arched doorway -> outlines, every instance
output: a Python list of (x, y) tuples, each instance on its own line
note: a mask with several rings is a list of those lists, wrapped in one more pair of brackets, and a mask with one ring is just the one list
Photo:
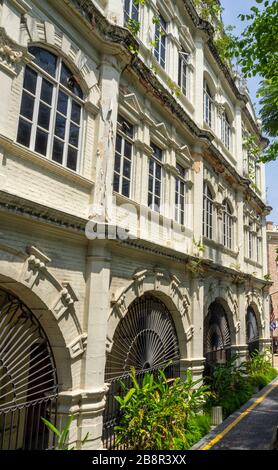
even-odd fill
[(248, 347), (249, 354), (253, 353), (254, 351), (259, 350), (259, 331), (258, 324), (255, 312), (251, 306), (249, 306), (247, 310), (246, 319), (246, 340)]
[(205, 375), (209, 375), (211, 371), (211, 366), (214, 364), (218, 364), (225, 363), (230, 356), (231, 338), (229, 325), (226, 313), (224, 308), (217, 300), (210, 305), (209, 310), (204, 323), (204, 353), (206, 360), (205, 371)]
[(121, 392), (120, 380), (128, 386), (132, 384), (128, 373), (133, 366), (135, 368), (138, 381), (141, 382), (147, 369), (155, 375), (159, 368), (163, 368), (170, 362), (169, 366), (164, 371), (167, 377), (176, 377), (180, 375), (179, 366), (180, 354), (177, 334), (175, 326), (169, 311), (163, 302), (151, 294), (146, 294), (135, 300), (130, 306), (127, 313), (117, 326), (113, 339), (113, 345), (111, 351), (107, 356), (105, 375), (105, 379), (109, 384), (109, 391), (106, 398), (106, 406), (104, 414), (103, 433), (104, 446), (112, 449), (115, 445), (114, 427), (118, 422), (121, 416), (114, 397)]
[(53, 421), (56, 415), (55, 409), (57, 397), (57, 384), (56, 369), (53, 356), (49, 342), (40, 324), (29, 308), (18, 298), (1, 288), (0, 288), (0, 449), (44, 449), (51, 446), (47, 431), (40, 418), (44, 417)]

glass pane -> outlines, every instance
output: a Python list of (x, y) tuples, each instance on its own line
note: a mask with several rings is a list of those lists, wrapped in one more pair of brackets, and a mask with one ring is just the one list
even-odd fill
[(82, 99), (83, 99), (83, 95), (82, 91), (80, 87), (77, 83), (75, 78), (73, 74), (67, 66), (63, 63), (62, 62), (61, 73), (60, 82), (69, 89), (73, 93)]
[(161, 186), (161, 185), (160, 181), (157, 181), (156, 179), (155, 186), (155, 194), (156, 196), (160, 196)]
[(38, 119), (38, 125), (42, 127), (47, 130), (49, 129), (50, 116), (51, 108), (50, 108), (42, 103), (40, 105)]
[(74, 146), (77, 147), (78, 147), (79, 137), (79, 127), (76, 126), (72, 124), (70, 126), (69, 143)]
[(148, 193), (148, 207), (152, 207), (152, 194), (150, 193)]
[(130, 181), (124, 178), (123, 177), (122, 188), (122, 195), (127, 196), (125, 197), (129, 197), (129, 191), (130, 185)]
[(53, 85), (49, 82), (47, 80), (43, 79), (42, 81), (41, 96), (41, 100), (51, 105), (52, 101), (53, 89)]
[(57, 59), (55, 55), (44, 49), (37, 47), (30, 47), (29, 50), (30, 53), (35, 56), (35, 58), (34, 62), (40, 67), (52, 76), (55, 77), (56, 73)]
[(156, 178), (161, 179), (161, 169), (160, 165), (157, 164), (156, 167)]
[(68, 96), (64, 93), (61, 91), (59, 92), (58, 103), (57, 108), (62, 114), (67, 115), (68, 103)]
[(20, 118), (19, 120), (19, 124), (17, 138), (17, 142), (27, 147), (29, 147), (30, 143), (31, 129), (32, 125), (24, 120)]
[(122, 137), (118, 134), (117, 133), (116, 140), (116, 151), (119, 153), (121, 153)]
[(35, 146), (35, 151), (43, 155), (46, 155), (47, 150), (48, 134), (39, 129), (37, 129), (36, 141)]
[(160, 203), (160, 199), (159, 197), (155, 197), (154, 199), (154, 203), (155, 205), (154, 210), (159, 211)]
[(61, 115), (57, 113), (56, 115), (55, 134), (57, 136), (64, 140), (65, 137), (66, 119)]
[(81, 106), (77, 103), (74, 101), (72, 101), (72, 107), (71, 120), (78, 124), (80, 124), (81, 108)]
[(34, 94), (36, 93), (37, 77), (37, 73), (32, 69), (27, 66), (26, 66), (24, 78), (24, 82), (23, 87), (27, 90)]
[(124, 163), (123, 174), (125, 177), (130, 178), (131, 172), (131, 162), (128, 160), (124, 159)]
[(153, 178), (150, 174), (149, 176), (149, 187), (148, 188), (151, 193), (153, 189)]
[(68, 152), (67, 167), (70, 169), (76, 171), (77, 167), (77, 163), (78, 151), (75, 149), (71, 147), (68, 148)]
[(63, 152), (64, 146), (63, 142), (59, 141), (58, 139), (54, 139), (53, 149), (52, 158), (55, 161), (59, 163), (62, 163), (63, 161)]
[(152, 176), (153, 175), (154, 165), (154, 164), (153, 160), (149, 160), (149, 172)]
[(121, 156), (117, 153), (115, 155), (115, 161), (114, 170), (118, 173), (120, 173), (121, 160)]
[(114, 174), (114, 178), (113, 187), (114, 191), (119, 192), (119, 184), (120, 178), (118, 174)]
[(131, 143), (130, 143), (126, 141), (125, 142), (125, 151), (124, 153), (127, 158), (131, 159), (132, 147)]
[(20, 114), (23, 116), (24, 116), (30, 120), (34, 119), (33, 118), (34, 102), (34, 98), (26, 93), (24, 92), (23, 91), (21, 106)]

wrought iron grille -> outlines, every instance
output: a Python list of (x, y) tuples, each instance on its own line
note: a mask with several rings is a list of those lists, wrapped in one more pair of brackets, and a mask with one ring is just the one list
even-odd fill
[(252, 307), (248, 307), (246, 317), (246, 341), (248, 345), (248, 348), (249, 354), (252, 354), (254, 351), (259, 350), (259, 330), (256, 315)]
[(147, 370), (157, 376), (159, 368), (164, 368), (167, 363), (171, 362), (172, 365), (166, 367), (165, 371), (167, 378), (180, 376), (179, 364), (180, 356), (176, 330), (170, 314), (164, 303), (152, 295), (144, 295), (133, 302), (126, 315), (120, 322), (115, 332), (113, 339), (113, 347), (107, 357), (107, 361), (105, 373), (105, 379), (110, 385), (106, 400), (106, 406), (104, 414), (103, 436), (104, 446), (107, 448), (116, 448), (114, 427), (119, 423), (121, 416), (118, 404), (114, 397), (123, 393), (121, 390), (120, 381), (124, 382), (127, 387), (131, 386), (131, 380), (128, 373), (133, 366), (137, 372), (137, 380), (141, 382)]
[[(109, 388), (106, 397), (106, 405), (103, 417), (103, 444), (105, 449), (120, 449), (122, 450), (127, 449), (127, 445), (117, 445), (116, 440), (116, 433), (114, 428), (120, 423), (122, 415), (121, 411), (120, 411), (118, 402), (115, 400), (115, 396), (123, 396), (124, 393), (121, 384), (122, 382), (128, 388), (132, 388), (132, 381), (129, 374), (126, 374), (112, 379), (108, 382)], [(162, 364), (157, 367), (136, 372), (136, 378), (140, 386), (143, 382), (144, 376), (148, 370), (155, 378), (157, 378), (159, 369), (163, 369), (167, 378), (175, 378), (180, 377), (180, 362), (179, 361), (169, 364)]]
[(0, 288), (0, 449), (12, 449), (21, 448), (32, 449), (46, 445), (46, 437), (40, 438), (47, 432), (42, 430), (43, 423), (40, 419), (40, 413), (46, 417), (53, 415), (53, 404), (57, 397), (57, 383), (56, 370), (53, 355), (47, 338), (39, 322), (28, 308), (17, 298), (4, 290)]
[(221, 304), (214, 302), (210, 305), (209, 311), (204, 323), (204, 353), (206, 358), (205, 375), (210, 375), (211, 369), (211, 365), (217, 363), (224, 363), (229, 358), (230, 354), (231, 339), (229, 325), (225, 311)]
[(150, 295), (145, 295), (134, 301), (130, 307), (127, 314), (120, 322), (114, 334), (112, 351), (107, 356), (105, 375), (106, 380), (121, 376), (133, 366), (137, 371), (153, 368), (165, 363), (170, 360), (174, 361), (178, 361), (180, 357), (177, 335), (173, 321), (169, 312), (165, 305), (158, 299)]

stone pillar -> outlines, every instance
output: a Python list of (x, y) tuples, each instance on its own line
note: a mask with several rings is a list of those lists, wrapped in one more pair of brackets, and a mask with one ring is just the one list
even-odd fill
[(239, 355), (239, 364), (247, 359), (248, 347), (246, 340), (246, 314), (247, 312), (246, 307), (245, 284), (243, 283), (238, 285), (238, 308), (239, 322), (237, 326), (236, 339), (236, 344), (232, 348), (234, 353)]
[(188, 356), (186, 359), (182, 359), (181, 364), (181, 375), (184, 379), (186, 373), (186, 369), (190, 368), (193, 376), (193, 380), (198, 380), (203, 377), (204, 365), (205, 361), (203, 347), (203, 339), (204, 331), (203, 327), (204, 323), (204, 281), (200, 278), (193, 278), (191, 281), (191, 324), (189, 329), (187, 338), (188, 344)]
[(203, 163), (202, 150), (199, 146), (195, 146), (193, 154), (194, 161), (193, 170), (193, 202), (193, 229), (194, 239), (199, 242), (202, 237), (203, 233), (202, 225), (203, 221), (203, 178), (204, 180), (203, 171)]
[(203, 128), (203, 83), (204, 61), (204, 40), (200, 33), (197, 33), (195, 39), (195, 45), (196, 49), (195, 54), (195, 82), (194, 97), (195, 117), (196, 124)]
[(242, 121), (241, 117), (242, 111), (240, 104), (236, 104), (235, 115), (235, 120), (234, 124), (235, 130), (235, 147), (232, 151), (233, 155), (236, 157), (237, 163), (237, 169), (238, 171), (242, 176), (243, 172), (244, 164), (243, 160), (242, 137)]
[(98, 449), (102, 447), (102, 417), (105, 404), (105, 397), (106, 387), (104, 381), (104, 375), (106, 356), (106, 346), (107, 324), (110, 308), (110, 298), (109, 294), (110, 282), (110, 266), (111, 260), (107, 240), (96, 240), (89, 243), (87, 258), (87, 264), (86, 281), (87, 285), (86, 302), (87, 307), (86, 311), (87, 323), (87, 344), (86, 357), (84, 358), (82, 384), (80, 411), (79, 441), (89, 432), (89, 438), (84, 447), (90, 449)]

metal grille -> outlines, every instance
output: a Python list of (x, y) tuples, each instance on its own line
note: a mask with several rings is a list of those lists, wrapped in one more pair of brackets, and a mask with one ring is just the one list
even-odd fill
[[(113, 428), (119, 424), (122, 416), (118, 403), (115, 399), (115, 396), (123, 396), (124, 394), (121, 385), (122, 381), (129, 389), (132, 385), (132, 381), (128, 373), (120, 377), (114, 378), (109, 381), (109, 390), (106, 397), (106, 406), (103, 418), (103, 444), (105, 449), (120, 449), (122, 450), (127, 449), (127, 446), (120, 446), (116, 444), (116, 434)], [(163, 369), (167, 378), (175, 378), (180, 377), (180, 361), (167, 365), (162, 363), (158, 368), (147, 369), (157, 379), (159, 369)], [(147, 370), (136, 372), (136, 379), (141, 386), (145, 374)]]
[(254, 311), (252, 307), (248, 307), (247, 311), (246, 320), (246, 341), (248, 345), (249, 354), (250, 354), (256, 350), (259, 350), (259, 332), (257, 319)]
[(209, 365), (215, 363), (222, 363), (227, 360), (231, 343), (230, 331), (228, 322), (224, 308), (219, 303), (215, 302), (210, 306), (208, 314), (205, 320), (204, 331), (204, 352), (206, 359), (206, 369), (205, 373), (208, 373)]
[(113, 341), (113, 346), (110, 354), (108, 354), (105, 375), (106, 380), (121, 376), (124, 373), (129, 371), (132, 366), (137, 370), (141, 370), (154, 368), (170, 360), (174, 361), (178, 361), (180, 357), (177, 336), (174, 324), (166, 307), (159, 299), (149, 295), (145, 295), (134, 302), (129, 309), (127, 314), (121, 321), (116, 330)]
[(41, 447), (46, 438), (42, 441), (39, 437), (41, 433), (40, 413), (46, 417), (52, 415), (52, 402), (57, 396), (57, 385), (56, 370), (51, 349), (45, 334), (41, 326), (30, 310), (17, 298), (0, 288), (0, 449), (14, 448), (36, 448), (36, 441)]
[[(174, 324), (167, 308), (160, 300), (150, 295), (145, 295), (133, 302), (126, 316), (122, 319), (117, 328), (113, 340), (113, 346), (110, 354), (108, 354), (105, 375), (106, 382), (110, 384), (106, 399), (106, 406), (103, 419), (103, 440), (105, 448), (116, 448), (114, 427), (120, 422), (121, 414), (114, 396), (122, 394), (120, 380), (128, 386), (132, 385), (128, 373), (133, 366), (137, 372), (137, 378), (140, 384), (147, 370), (157, 377), (159, 368), (165, 369), (165, 373), (168, 378), (180, 376), (180, 356), (177, 336)], [(167, 366), (170, 360), (171, 364)]]

